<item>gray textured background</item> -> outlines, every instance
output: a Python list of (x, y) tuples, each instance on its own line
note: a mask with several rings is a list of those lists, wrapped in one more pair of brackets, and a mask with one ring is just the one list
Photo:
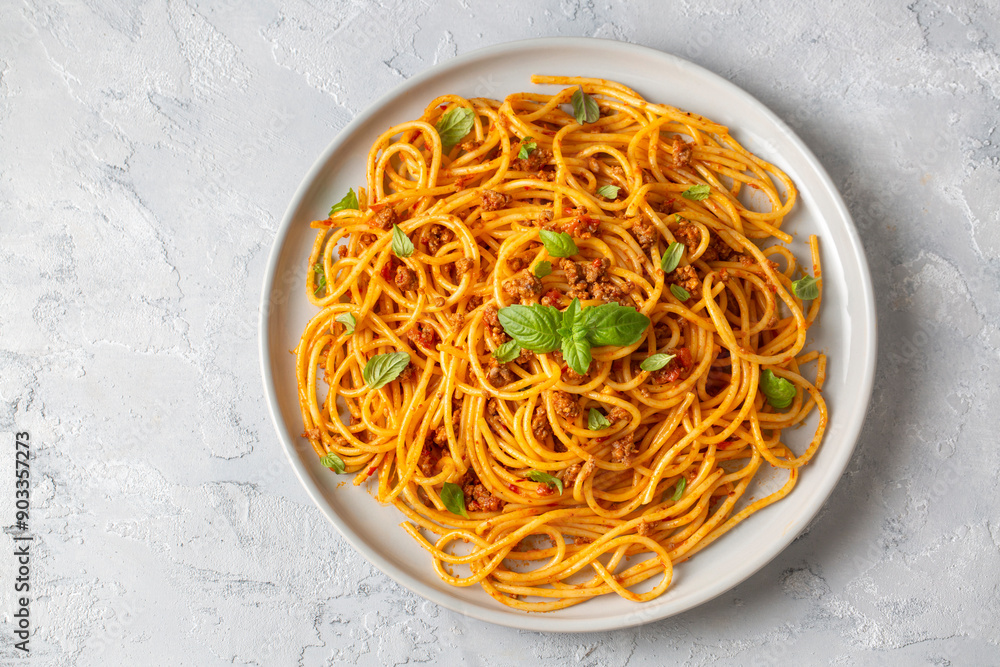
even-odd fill
[[(8, 523), (12, 432), (29, 429), (35, 443), (33, 656), (37, 664), (397, 664), (421, 662), (513, 665), (523, 660), (592, 665), (683, 663), (998, 664), (1000, 558), (998, 415), (1000, 149), (994, 141), (1000, 93), (1000, 11), (977, 4), (849, 1), (793, 11), (780, 1), (738, 4), (716, 0), (668, 3), (517, 1), (502, 10), (480, 3), (385, 0), (383, 5), (174, 1), (61, 3), (30, 0), (0, 4), (0, 431), (4, 446), (0, 496)], [(876, 393), (857, 453), (827, 506), (802, 537), (750, 581), (692, 612), (644, 627), (607, 634), (547, 636), (490, 626), (435, 607), (396, 585), (352, 551), (308, 500), (280, 451), (264, 405), (257, 361), (257, 305), (265, 259), (286, 204), (314, 158), (353, 115), (407, 77), (480, 45), (544, 35), (588, 35), (632, 41), (689, 58), (749, 90), (791, 124), (826, 165), (856, 220), (874, 273), (881, 329)], [(10, 557), (2, 557), (0, 579), (4, 604), (0, 658), (10, 658)]]

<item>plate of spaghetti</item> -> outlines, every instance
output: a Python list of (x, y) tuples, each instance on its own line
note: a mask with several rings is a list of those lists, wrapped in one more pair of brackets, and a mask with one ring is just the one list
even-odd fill
[(629, 626), (677, 614), (727, 591), (764, 565), (802, 531), (828, 497), (849, 459), (866, 413), (874, 372), (875, 320), (871, 281), (857, 233), (836, 190), (812, 154), (779, 119), (744, 91), (684, 60), (645, 48), (594, 39), (544, 39), (496, 46), (453, 60), (407, 82), (361, 114), (333, 140), (296, 193), (280, 228), (266, 273), (261, 313), (261, 358), (270, 411), (290, 461), (312, 498), (353, 546), (389, 576), (432, 601), (483, 620), (535, 630), (588, 631)]

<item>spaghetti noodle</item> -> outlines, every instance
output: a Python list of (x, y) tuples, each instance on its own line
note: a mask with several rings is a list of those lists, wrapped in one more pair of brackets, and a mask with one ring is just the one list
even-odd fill
[[(533, 83), (567, 86), (556, 94), (517, 93), (501, 101), (445, 95), (430, 102), (421, 118), (391, 127), (376, 140), (367, 158), (367, 188), (351, 194), (317, 228), (305, 291), (320, 311), (309, 321), (296, 351), (299, 394), (306, 436), (326, 466), (354, 475), (355, 486), (377, 477), (377, 498), (405, 514), (404, 528), (430, 554), (438, 576), (457, 587), (477, 584), (501, 603), (532, 612), (560, 609), (611, 592), (633, 601), (651, 601), (669, 588), (675, 564), (697, 553), (747, 517), (787, 495), (820, 444), (828, 416), (821, 392), (827, 359), (805, 348), (806, 333), (821, 307), (818, 240), (810, 237), (812, 277), (796, 280), (802, 270), (786, 246), (793, 238), (780, 228), (797, 197), (795, 186), (781, 170), (741, 148), (724, 127), (697, 115), (646, 101), (624, 85), (601, 79), (534, 76)], [(551, 313), (564, 327), (552, 340), (589, 341), (584, 361), (555, 344), (532, 343), (512, 330), (509, 312)], [(605, 337), (570, 326), (611, 307), (639, 322), (633, 341), (600, 346)], [(784, 444), (783, 430), (803, 423), (815, 409), (819, 416), (815, 434), (801, 456)], [(780, 489), (754, 500), (746, 492), (762, 467), (787, 471)], [(800, 369), (808, 363), (816, 368), (809, 381)]]

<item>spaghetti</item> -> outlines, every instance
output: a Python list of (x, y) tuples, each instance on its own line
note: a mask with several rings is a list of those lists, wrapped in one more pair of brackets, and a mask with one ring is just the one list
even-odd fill
[[(405, 514), (404, 528), (430, 554), (438, 576), (457, 587), (477, 584), (504, 605), (531, 611), (556, 610), (611, 592), (633, 601), (653, 600), (670, 586), (674, 563), (690, 558), (755, 512), (786, 496), (820, 444), (828, 416), (821, 392), (827, 359), (805, 348), (807, 330), (820, 311), (819, 241), (810, 237), (812, 276), (803, 278), (781, 223), (795, 203), (796, 187), (783, 172), (739, 146), (726, 128), (698, 115), (646, 101), (624, 85), (601, 79), (535, 76), (533, 83), (567, 86), (555, 95), (517, 93), (501, 101), (445, 95), (430, 102), (421, 118), (391, 127), (376, 140), (367, 158), (367, 188), (351, 194), (317, 228), (305, 291), (320, 311), (308, 323), (296, 351), (299, 396), (306, 436), (326, 466), (355, 475), (355, 485), (377, 478), (377, 498)], [(553, 340), (590, 341), (584, 364), (564, 347), (531, 343), (504, 324), (506, 312), (552, 313), (564, 326)], [(576, 323), (610, 307), (640, 322), (634, 341), (598, 346), (607, 337), (571, 328), (567, 312), (576, 309)], [(784, 444), (783, 430), (803, 423), (815, 409), (819, 416), (815, 434), (800, 456)], [(754, 501), (746, 492), (763, 467), (787, 471), (782, 487)], [(812, 381), (801, 371), (813, 364)]]

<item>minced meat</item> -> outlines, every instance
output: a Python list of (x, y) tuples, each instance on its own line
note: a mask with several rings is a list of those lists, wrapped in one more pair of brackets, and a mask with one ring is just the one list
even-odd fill
[(487, 189), (484, 189), (481, 194), (482, 208), (486, 211), (495, 211), (506, 207), (509, 203), (510, 197), (506, 194)]

